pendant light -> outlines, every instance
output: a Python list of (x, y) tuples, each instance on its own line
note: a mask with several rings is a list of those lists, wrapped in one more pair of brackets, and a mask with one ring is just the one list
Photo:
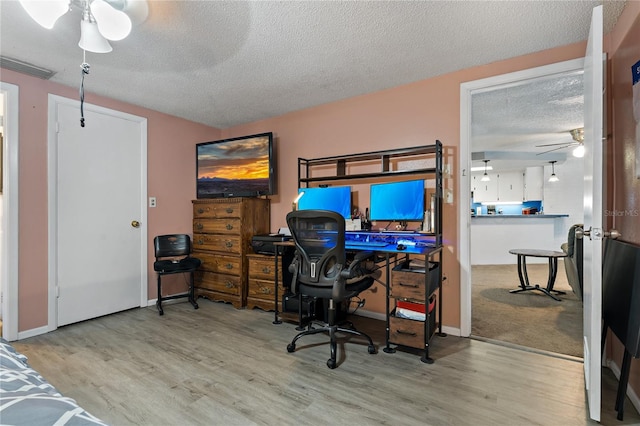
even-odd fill
[(559, 179), (555, 173), (555, 169), (554, 164), (555, 166), (556, 161), (550, 161), (550, 162), (552, 166), (552, 173), (548, 181), (551, 182), (558, 182), (559, 180)]
[(490, 178), (488, 174), (487, 173), (487, 163), (491, 160), (483, 160), (485, 164), (485, 168), (484, 173), (481, 179), (482, 182), (486, 182), (490, 181)]

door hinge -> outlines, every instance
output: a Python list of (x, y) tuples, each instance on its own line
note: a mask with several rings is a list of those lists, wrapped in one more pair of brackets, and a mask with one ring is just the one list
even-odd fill
[(56, 298), (59, 298), (60, 296), (60, 287), (56, 285), (55, 290), (55, 294)]

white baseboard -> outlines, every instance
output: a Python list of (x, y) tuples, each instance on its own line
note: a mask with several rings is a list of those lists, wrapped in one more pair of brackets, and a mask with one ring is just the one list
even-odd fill
[(19, 340), (28, 338), (40, 335), (45, 334), (50, 331), (47, 325), (42, 327), (40, 327), (24, 331), (18, 333), (18, 335), (17, 339)]

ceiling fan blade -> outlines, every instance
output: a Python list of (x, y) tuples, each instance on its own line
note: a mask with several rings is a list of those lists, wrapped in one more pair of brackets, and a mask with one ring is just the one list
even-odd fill
[(545, 154), (551, 152), (552, 152), (570, 147), (571, 146), (575, 144), (566, 144), (566, 145), (556, 148), (544, 151), (544, 152), (537, 153), (536, 155), (540, 155)]
[(553, 146), (562, 145), (569, 146), (578, 144), (578, 142), (562, 142), (560, 143), (554, 143), (550, 144), (536, 145), (536, 147), (542, 147)]

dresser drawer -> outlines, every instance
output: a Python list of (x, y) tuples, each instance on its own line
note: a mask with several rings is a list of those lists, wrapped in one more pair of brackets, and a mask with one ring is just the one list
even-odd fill
[(221, 234), (238, 235), (241, 231), (241, 220), (238, 218), (226, 218), (218, 219), (205, 218), (201, 219), (193, 219), (193, 229), (194, 233), (210, 233)]
[[(267, 257), (247, 256), (249, 263), (249, 277), (251, 278), (263, 280), (274, 281), (275, 277), (275, 266), (274, 257)], [(278, 279), (279, 283), (282, 283), (282, 260), (279, 256), (278, 261)]]
[(193, 257), (197, 257), (202, 261), (201, 270), (212, 272), (238, 276), (241, 275), (242, 269), (242, 265), (241, 258), (236, 256), (227, 256), (197, 251), (193, 253)]
[(215, 202), (211, 203), (194, 203), (193, 208), (193, 219), (206, 218), (217, 218), (240, 217), (241, 213), (242, 203), (234, 202)]
[(194, 250), (205, 250), (236, 254), (241, 254), (242, 250), (242, 245), (240, 236), (212, 234), (204, 234), (194, 233), (193, 240), (193, 244)]
[[(275, 288), (273, 279), (271, 281), (249, 278), (248, 283), (248, 297), (251, 297), (267, 299), (271, 301), (275, 301), (274, 296), (275, 298), (274, 290)], [(278, 290), (279, 295), (285, 294), (285, 288), (280, 284)]]
[(426, 277), (424, 271), (420, 272), (405, 270), (403, 264), (397, 266), (391, 272), (390, 297), (395, 298), (400, 298), (424, 301), (426, 296), (431, 295), (435, 290), (439, 288), (439, 263), (430, 263), (429, 277), (430, 285), (429, 291), (425, 292), (425, 284)]
[(240, 276), (237, 276), (222, 274), (199, 270), (196, 272), (195, 279), (195, 287), (206, 289), (238, 296), (241, 296), (241, 280)]

